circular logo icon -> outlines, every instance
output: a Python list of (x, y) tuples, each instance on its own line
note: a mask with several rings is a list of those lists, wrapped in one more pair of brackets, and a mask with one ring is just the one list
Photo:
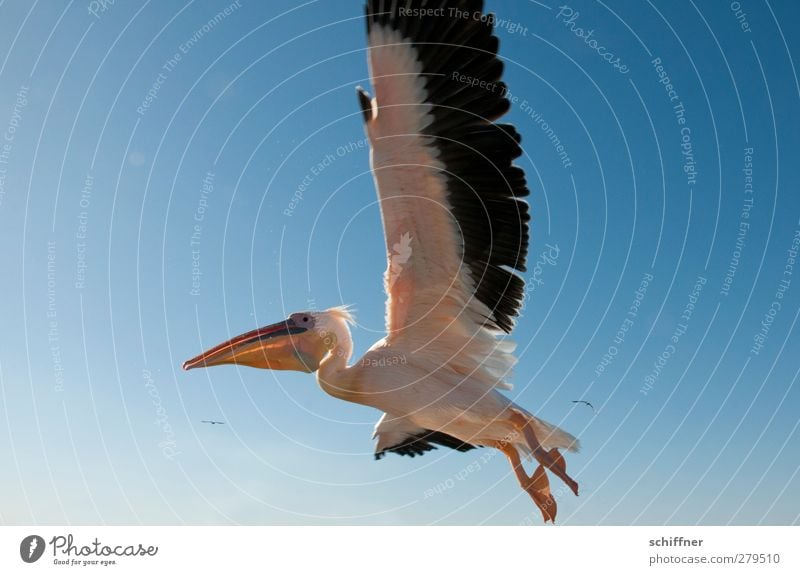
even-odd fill
[(45, 550), (45, 541), (40, 535), (29, 535), (23, 539), (20, 545), (20, 555), (23, 561), (27, 563), (33, 563), (40, 559)]

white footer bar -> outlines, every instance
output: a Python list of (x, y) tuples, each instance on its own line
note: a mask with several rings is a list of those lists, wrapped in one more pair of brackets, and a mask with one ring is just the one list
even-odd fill
[(740, 573), (800, 573), (800, 527), (357, 527), (97, 527), (29, 526), (25, 527), (0, 527), (0, 573), (148, 573), (209, 573), (343, 573), (347, 575), (374, 574), (480, 573), (497, 575), (501, 572), (550, 573), (727, 573), (728, 569)]

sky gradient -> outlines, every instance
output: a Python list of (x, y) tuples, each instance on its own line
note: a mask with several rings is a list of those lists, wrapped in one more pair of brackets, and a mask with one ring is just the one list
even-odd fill
[[(442, 449), (414, 459), (392, 456), (373, 462), (371, 434), (378, 412), (325, 396), (310, 375), (227, 367), (183, 373), (181, 363), (211, 345), (299, 310), (354, 304), (356, 357), (383, 335), (385, 249), (355, 85), (368, 85), (362, 2), (33, 2), (7, 0), (0, 4), (0, 462), (0, 524), (540, 524), (540, 515), (514, 478), (504, 458), (487, 449), (460, 454)], [(566, 456), (570, 472), (581, 484), (580, 498), (556, 487), (562, 524), (797, 524), (800, 520), (799, 348), (800, 248), (800, 109), (798, 7), (794, 1), (693, 2), (492, 1), (512, 105), (506, 118), (521, 131), (533, 222), (525, 307), (514, 334), (519, 357), (510, 394), (519, 404), (580, 437), (583, 451)]]

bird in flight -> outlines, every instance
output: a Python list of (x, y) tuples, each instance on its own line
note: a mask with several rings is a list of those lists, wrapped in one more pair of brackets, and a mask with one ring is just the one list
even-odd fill
[[(239, 335), (183, 363), (184, 370), (231, 363), (265, 369), (315, 372), (320, 389), (338, 399), (373, 407), (383, 412), (374, 430), (376, 460), (388, 453), (416, 456), (441, 446), (465, 452), (479, 445), (498, 449), (507, 457), (518, 481), (539, 508), (545, 522), (555, 520), (557, 510), (547, 471), (560, 479), (577, 495), (579, 484), (568, 475), (561, 450), (577, 451), (579, 443), (572, 435), (532, 414), (500, 392), (511, 388), (507, 381), (515, 361), (514, 344), (503, 336), (512, 331), (525, 294), (523, 281), (529, 240), (529, 207), (523, 198), (529, 194), (523, 170), (512, 162), (521, 155), (520, 136), (513, 125), (497, 122), (509, 109), (492, 16), (482, 13), (482, 1), (369, 0), (366, 9), (369, 69), (374, 98), (361, 88), (356, 88), (371, 149), (371, 167), (379, 198), (388, 262), (383, 284), (386, 291), (386, 337), (375, 343), (359, 361), (351, 362), (353, 317), (348, 307), (292, 313), (286, 320)], [(531, 475), (522, 461), (531, 456), (539, 463)]]
[(211, 424), (212, 425), (216, 425), (221, 424), (219, 425), (224, 425), (224, 422), (211, 420), (202, 420), (201, 423)]
[(584, 400), (572, 400), (572, 403), (577, 404), (584, 404), (592, 409), (593, 412), (596, 413), (596, 411), (592, 403), (589, 402)]

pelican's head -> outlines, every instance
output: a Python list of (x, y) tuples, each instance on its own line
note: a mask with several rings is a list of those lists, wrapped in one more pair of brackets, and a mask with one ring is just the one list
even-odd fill
[(226, 364), (237, 364), (264, 369), (300, 371), (310, 373), (316, 371), (324, 357), (335, 348), (341, 333), (341, 326), (352, 320), (347, 310), (340, 307), (318, 312), (300, 312), (291, 314), (286, 320), (245, 333), (218, 345), (183, 363), (183, 369), (187, 370), (195, 368)]

